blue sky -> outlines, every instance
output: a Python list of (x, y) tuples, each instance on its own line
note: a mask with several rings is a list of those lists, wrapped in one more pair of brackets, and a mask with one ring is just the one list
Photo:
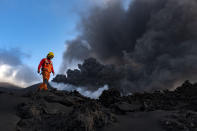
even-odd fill
[[(113, 0), (0, 0), (0, 54), (8, 54), (13, 51), (13, 56), (8, 60), (15, 59), (20, 59), (22, 66), (15, 68), (2, 67), (2, 63), (6, 63), (5, 60), (7, 59), (0, 59), (0, 73), (4, 72), (4, 74), (11, 74), (12, 77), (16, 68), (19, 72), (23, 68), (32, 70), (32, 72), (37, 72), (37, 67), (41, 59), (46, 56), (49, 51), (55, 52), (55, 56), (53, 60), (55, 71), (57, 75), (59, 69), (61, 65), (63, 52), (65, 51), (65, 41), (74, 39), (78, 33), (76, 26), (80, 19), (80, 14), (81, 12), (85, 13), (92, 5), (98, 4), (102, 4), (102, 2), (111, 1)], [(0, 82), (6, 79), (4, 75), (0, 75)], [(123, 0), (125, 3), (125, 8), (128, 4), (129, 0)], [(19, 75), (24, 77), (28, 72)], [(10, 71), (6, 72), (3, 70), (8, 70), (12, 70), (12, 73)], [(10, 57), (10, 55), (7, 56)]]
[(8, 49), (13, 48), (18, 48), (24, 52), (30, 55), (30, 57), (24, 57), (23, 62), (27, 64), (36, 70), (38, 62), (41, 58), (46, 56), (49, 51), (53, 51), (55, 53), (54, 64), (57, 73), (59, 66), (61, 62), (62, 54), (64, 50), (64, 45), (65, 41), (71, 39), (75, 37), (77, 33), (75, 26), (79, 18), (75, 9), (79, 7), (79, 0), (72, 0), (72, 2), (65, 0), (5, 0), (0, 0), (0, 46)]

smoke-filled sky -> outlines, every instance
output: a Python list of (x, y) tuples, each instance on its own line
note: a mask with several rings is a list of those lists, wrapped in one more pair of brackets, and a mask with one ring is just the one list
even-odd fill
[(192, 80), (196, 80), (197, 76), (197, 4), (197, 0), (133, 0), (126, 10), (120, 0), (115, 0), (110, 2), (107, 6), (94, 8), (89, 12), (88, 16), (82, 17), (79, 26), (80, 33), (78, 37), (68, 42), (68, 47), (64, 54), (64, 65), (61, 70), (64, 72), (70, 62), (81, 61), (89, 57), (96, 57), (101, 63), (108, 64), (114, 64), (123, 68), (122, 71), (126, 71), (128, 74), (123, 83), (128, 87), (141, 89), (170, 88), (187, 79)]
[[(64, 50), (67, 45), (66, 41), (74, 39), (80, 32), (77, 28), (81, 15), (85, 15), (89, 13), (89, 9), (95, 6), (103, 7), (107, 5), (111, 0), (46, 0), (0, 0), (0, 66), (0, 82), (8, 82), (19, 85), (24, 87), (42, 80), (40, 75), (36, 74), (39, 61), (50, 51), (52, 51), (55, 53), (55, 57), (53, 60), (55, 71), (57, 74), (62, 63), (62, 58)], [(124, 0), (124, 5), (126, 8), (130, 0)]]
[(39, 61), (50, 51), (55, 52), (54, 64), (56, 73), (64, 73), (68, 67), (73, 67), (76, 63), (81, 62), (86, 58), (90, 57), (94, 57), (104, 64), (114, 64), (118, 67), (120, 67), (128, 74), (123, 83), (129, 87), (145, 89), (172, 87), (178, 83), (186, 79), (195, 80), (197, 67), (197, 4), (197, 0), (73, 0), (71, 1), (65, 0), (0, 0), (0, 15), (1, 19), (0, 24), (0, 55), (0, 81), (8, 81), (14, 83), (22, 83), (27, 85), (40, 79), (36, 72)]

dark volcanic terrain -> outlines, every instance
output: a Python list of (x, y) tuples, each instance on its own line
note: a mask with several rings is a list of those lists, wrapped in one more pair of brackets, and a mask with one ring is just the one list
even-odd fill
[(152, 93), (138, 93), (128, 96), (121, 96), (118, 90), (112, 88), (107, 91), (104, 91), (100, 98), (96, 100), (87, 98), (75, 91), (73, 92), (59, 91), (53, 88), (48, 91), (35, 92), (37, 85), (24, 89), (15, 91), (5, 90), (0, 92), (0, 127), (1, 131), (78, 131), (132, 131), (197, 131), (197, 84), (192, 84), (187, 80), (183, 85), (179, 87), (174, 91), (162, 90), (164, 91), (156, 91)]

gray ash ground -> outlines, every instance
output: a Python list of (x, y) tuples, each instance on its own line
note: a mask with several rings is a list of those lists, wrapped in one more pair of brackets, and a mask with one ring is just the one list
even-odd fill
[[(75, 92), (59, 91), (52, 88), (48, 91), (37, 92), (33, 91), (26, 91), (17, 96), (19, 97), (27, 98), (27, 100), (17, 105), (16, 110), (16, 115), (20, 118), (16, 125), (16, 130), (19, 131), (113, 131), (129, 131), (133, 130), (138, 131), (197, 131), (197, 84), (192, 84), (187, 80), (183, 85), (179, 87), (174, 91), (162, 90), (164, 91), (156, 91), (152, 93), (135, 93), (129, 96), (121, 96), (119, 91), (113, 88), (103, 92), (98, 100), (87, 98), (74, 91)], [(5, 94), (7, 92), (1, 92), (1, 94)], [(13, 93), (12, 96), (17, 95)]]

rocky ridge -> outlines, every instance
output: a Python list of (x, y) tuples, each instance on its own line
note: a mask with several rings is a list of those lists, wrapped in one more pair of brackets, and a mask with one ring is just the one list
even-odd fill
[(30, 99), (28, 102), (19, 104), (17, 107), (17, 114), (21, 119), (17, 124), (17, 131), (52, 131), (56, 130), (65, 131), (97, 131), (101, 130), (105, 127), (113, 126), (113, 124), (119, 122), (118, 115), (125, 116), (129, 113), (136, 113), (143, 112), (147, 113), (151, 112), (160, 111), (164, 112), (164, 115), (159, 119), (159, 123), (164, 130), (169, 131), (197, 131), (197, 84), (192, 84), (187, 80), (183, 85), (179, 87), (174, 91), (165, 90), (161, 91), (156, 91), (152, 93), (145, 92), (143, 93), (135, 93), (129, 96), (121, 96), (119, 91), (112, 88), (102, 93), (98, 100), (87, 98), (81, 95), (77, 91), (72, 92), (60, 91), (52, 88), (52, 89), (46, 92), (31, 92), (23, 94), (23, 97), (27, 97)]

